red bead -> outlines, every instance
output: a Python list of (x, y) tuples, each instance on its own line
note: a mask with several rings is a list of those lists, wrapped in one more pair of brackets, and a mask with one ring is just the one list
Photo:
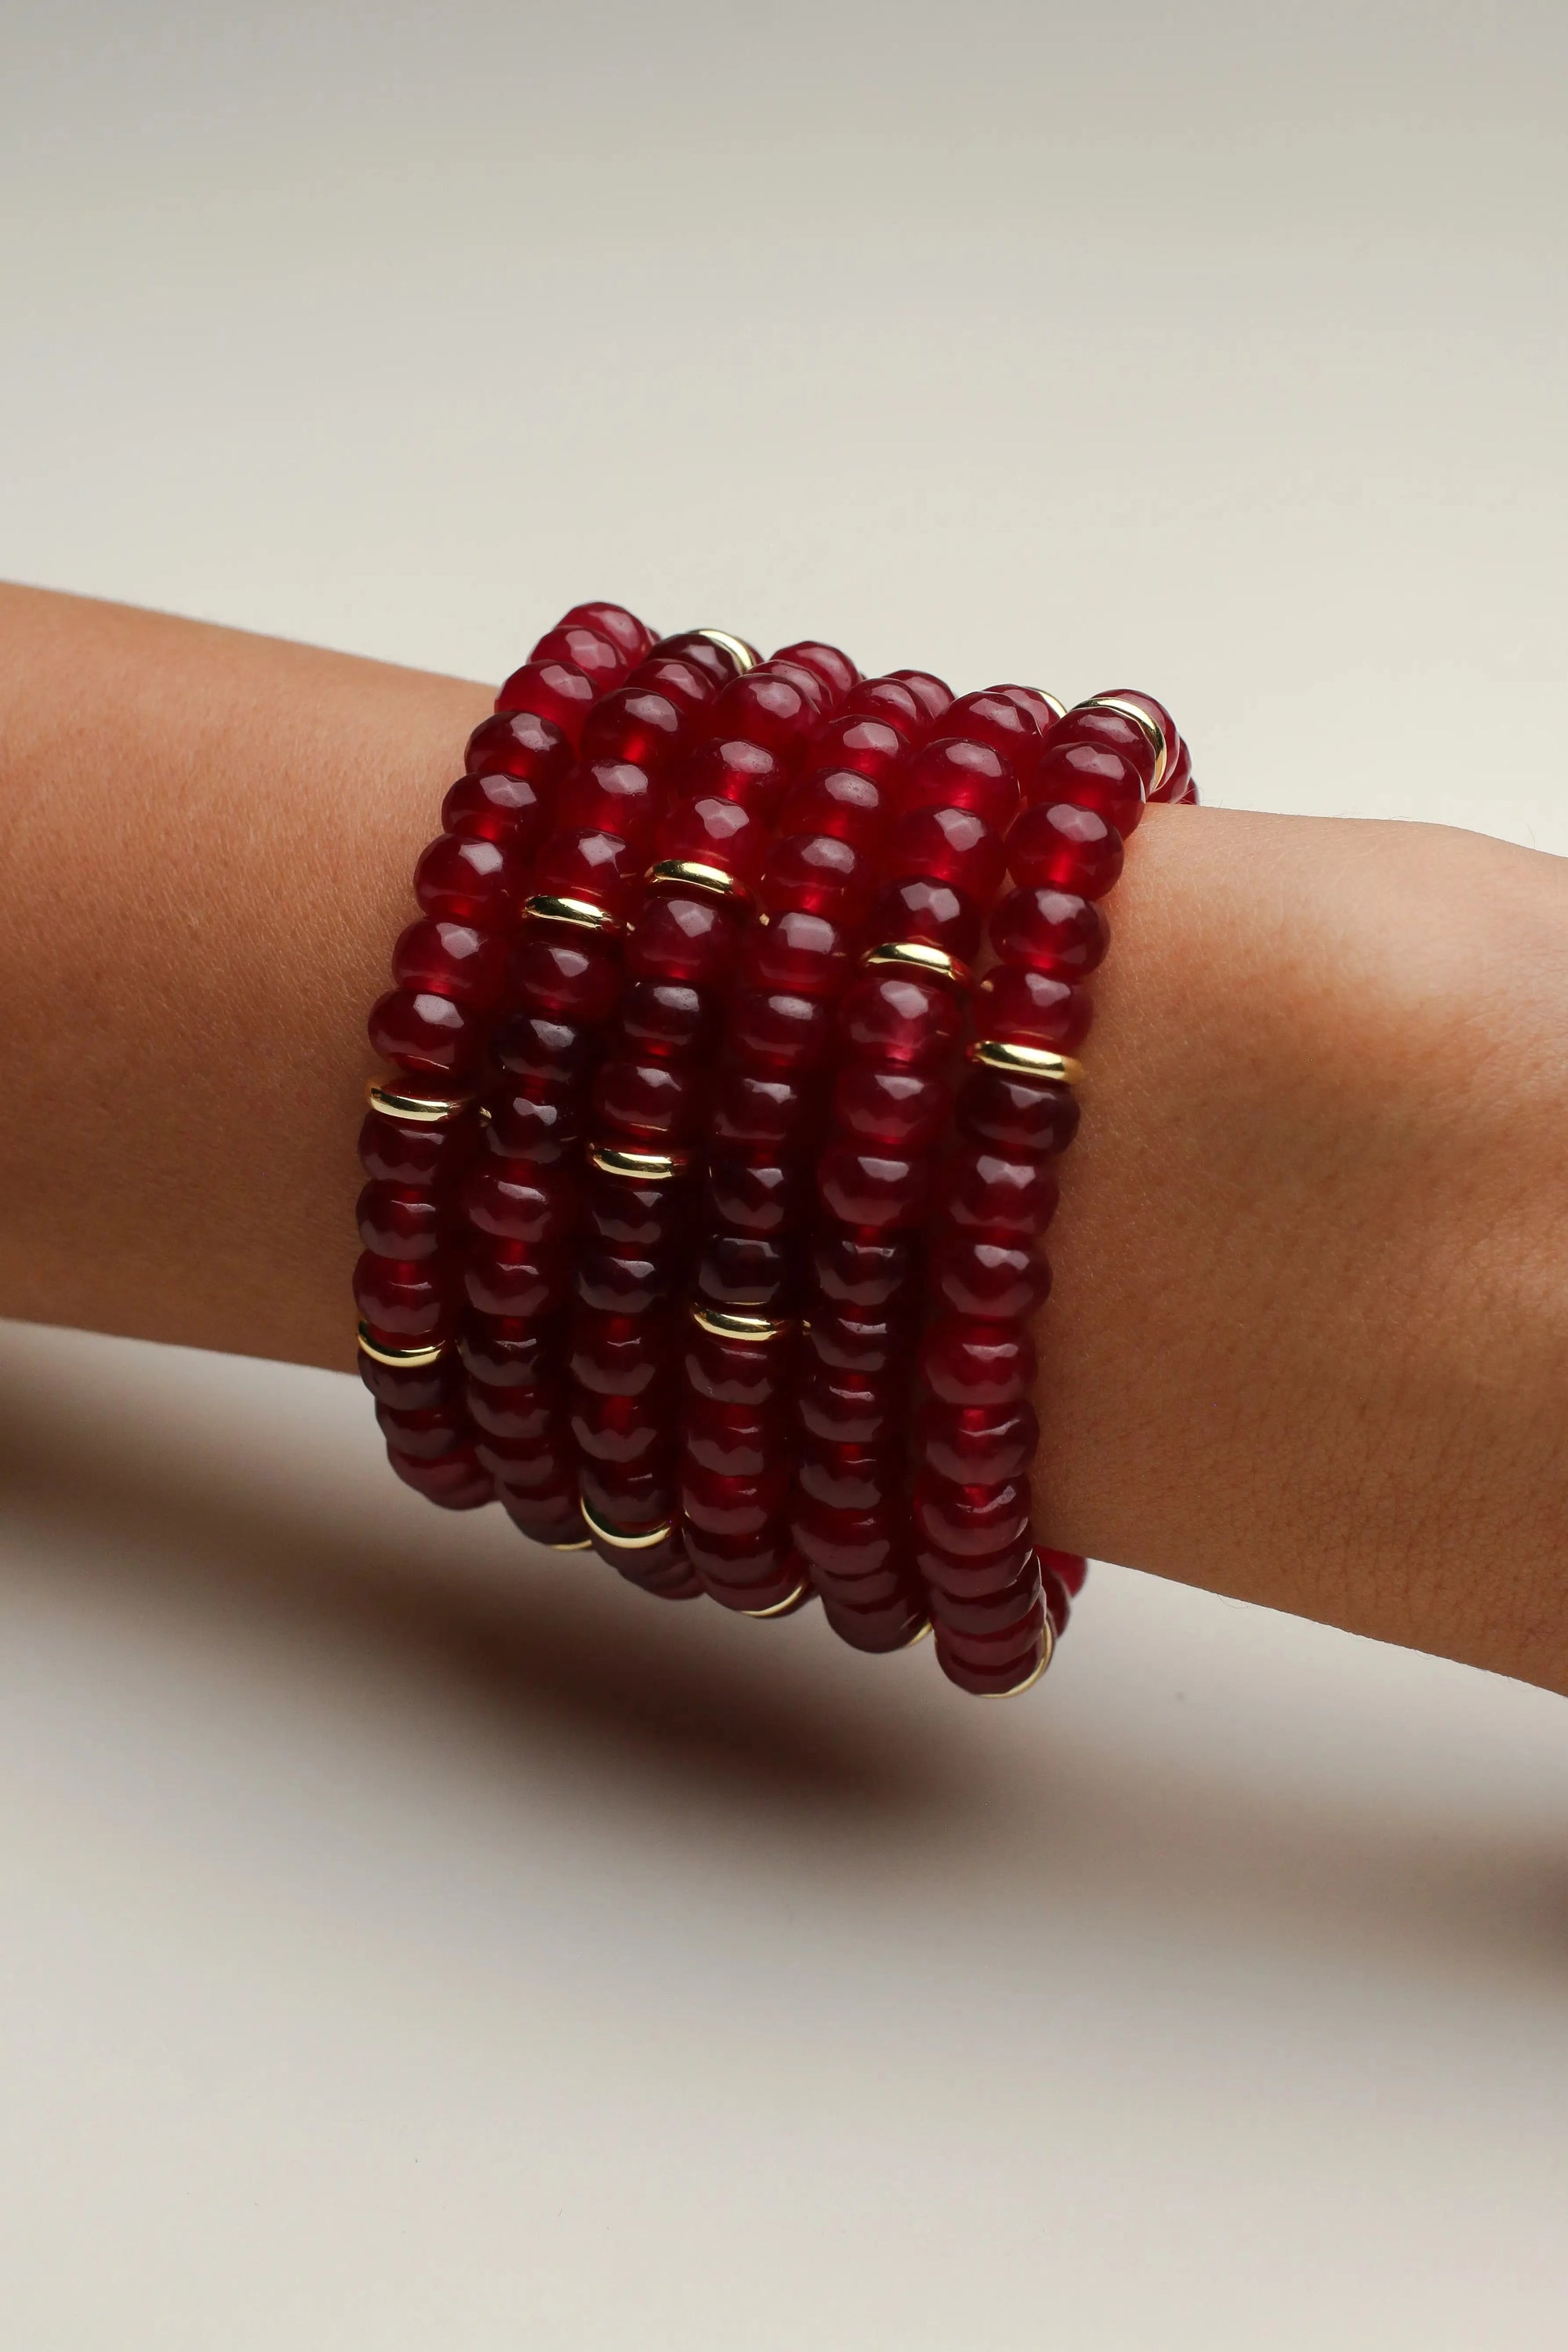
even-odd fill
[(1048, 742), (1030, 783), (1030, 802), (1037, 807), (1063, 803), (1094, 810), (1124, 838), (1141, 820), (1143, 803), (1143, 783), (1141, 770), (1125, 752), (1106, 745), (1066, 740), (1072, 723), (1069, 719)]
[(785, 1311), (794, 1276), (789, 1255), (778, 1240), (745, 1232), (721, 1232), (709, 1234), (696, 1276), (697, 1295), (706, 1303), (722, 1308), (738, 1308), (772, 1315)]
[(515, 911), (523, 869), (517, 854), (509, 845), (481, 837), (460, 837), (442, 834), (423, 851), (415, 870), (414, 895), (422, 910), (429, 916), (492, 931), (508, 929)]
[(446, 1179), (467, 1160), (473, 1149), (472, 1129), (467, 1120), (434, 1125), (394, 1120), (374, 1110), (367, 1112), (361, 1129), (358, 1148), (361, 1165), (368, 1178), (390, 1183), (426, 1189)]
[(886, 785), (908, 753), (910, 740), (909, 730), (901, 730), (883, 718), (842, 714), (827, 720), (812, 741), (812, 764), (818, 772), (838, 769), (858, 773), (877, 784)]
[(791, 682), (805, 695), (816, 715), (818, 724), (829, 715), (835, 698), (816, 673), (795, 663), (773, 656), (767, 666), (771, 677)]
[(689, 860), (715, 866), (743, 888), (752, 889), (760, 875), (767, 848), (766, 828), (742, 801), (709, 794), (694, 800), (683, 800), (665, 814), (657, 830), (654, 847), (658, 860)]
[(582, 1388), (605, 1395), (644, 1396), (657, 1378), (668, 1377), (665, 1352), (669, 1336), (668, 1327), (648, 1318), (585, 1312), (579, 1314), (574, 1323), (569, 1368), (572, 1379)]
[(863, 1311), (847, 1311), (834, 1314), (814, 1314), (807, 1337), (807, 1348), (818, 1365), (833, 1371), (847, 1371), (868, 1377), (884, 1376), (909, 1360), (910, 1336), (904, 1318)]
[(1069, 1596), (1076, 1597), (1081, 1591), (1088, 1575), (1088, 1561), (1082, 1557), (1040, 1547), (1037, 1553), (1042, 1572), (1052, 1573), (1060, 1580)]
[(816, 725), (817, 711), (813, 702), (800, 685), (763, 666), (742, 676), (723, 689), (712, 707), (711, 735), (731, 735), (743, 738), (787, 758), (797, 753)]
[(568, 1485), (553, 1495), (527, 1497), (514, 1496), (500, 1486), (497, 1491), (510, 1520), (527, 1539), (552, 1549), (581, 1546), (587, 1532), (577, 1506), (574, 1493)]
[(440, 1203), (427, 1191), (373, 1181), (362, 1189), (356, 1207), (356, 1221), (363, 1247), (384, 1257), (408, 1262), (433, 1258), (442, 1243), (446, 1222)]
[(662, 1460), (635, 1464), (605, 1462), (587, 1457), (579, 1464), (578, 1481), (584, 1502), (605, 1524), (626, 1532), (636, 1532), (663, 1524), (677, 1517), (678, 1500), (671, 1465)]
[(727, 1151), (710, 1160), (708, 1198), (720, 1222), (736, 1231), (761, 1236), (773, 1236), (786, 1224), (795, 1205), (799, 1184), (795, 1171), (763, 1153), (749, 1154)]
[(553, 1379), (557, 1370), (554, 1333), (531, 1320), (470, 1312), (462, 1323), (458, 1340), (458, 1355), (469, 1375), (493, 1388), (510, 1386), (529, 1387)]
[(594, 1034), (581, 1023), (563, 1019), (545, 1011), (527, 1011), (502, 1021), (492, 1034), (491, 1055), (500, 1068), (532, 1082), (561, 1083), (581, 1075), (590, 1060)]
[(489, 1437), (505, 1440), (516, 1444), (538, 1444), (557, 1426), (558, 1412), (556, 1394), (552, 1385), (493, 1387), (480, 1381), (470, 1381), (466, 1391), (467, 1408), (476, 1426)]
[(957, 1132), (969, 1141), (997, 1146), (1012, 1156), (1058, 1155), (1070, 1145), (1079, 1129), (1079, 1110), (1071, 1087), (1048, 1081), (1012, 1076), (981, 1066), (971, 1069), (960, 1091), (956, 1106)]
[(962, 807), (974, 811), (997, 833), (1005, 831), (1016, 812), (1019, 795), (1017, 778), (1012, 764), (987, 742), (945, 736), (916, 754), (908, 769), (901, 793), (905, 809)]
[(879, 942), (922, 943), (937, 947), (962, 962), (970, 963), (979, 951), (982, 935), (981, 912), (977, 903), (945, 882), (919, 877), (904, 878), (883, 890), (872, 909), (869, 927), (873, 938)]
[(796, 786), (786, 800), (780, 822), (785, 835), (834, 835), (863, 853), (875, 839), (883, 822), (883, 788), (864, 776), (844, 768), (815, 773)]
[(571, 1232), (576, 1221), (576, 1202), (574, 1189), (557, 1171), (527, 1160), (510, 1160), (487, 1155), (471, 1171), (463, 1189), (463, 1206), (472, 1226), (493, 1238), (538, 1245), (558, 1241)]
[(378, 1402), (374, 1412), (377, 1423), (387, 1444), (410, 1459), (431, 1463), (468, 1446), (472, 1437), (465, 1414), (442, 1407), (425, 1411), (405, 1409)]
[(559, 626), (584, 625), (599, 631), (613, 641), (628, 662), (644, 658), (654, 643), (654, 633), (626, 609), (610, 602), (594, 601), (574, 605), (563, 615)]
[(625, 760), (581, 763), (559, 797), (554, 813), (558, 830), (612, 834), (636, 845), (639, 856), (646, 852), (653, 833), (656, 803), (654, 784), (647, 771)]
[(576, 1260), (575, 1288), (579, 1303), (594, 1311), (618, 1316), (641, 1316), (668, 1301), (675, 1286), (675, 1270), (661, 1255), (645, 1255), (627, 1248), (599, 1246), (585, 1247)]
[(719, 1477), (683, 1456), (679, 1472), (678, 1487), (682, 1516), (704, 1534), (744, 1539), (764, 1534), (779, 1514), (786, 1492), (787, 1477), (783, 1466), (763, 1475), (750, 1478)]
[(722, 1339), (697, 1328), (690, 1333), (682, 1357), (685, 1378), (696, 1393), (718, 1402), (761, 1406), (779, 1396), (784, 1381), (784, 1360), (777, 1347), (747, 1340)]
[(707, 1074), (700, 1069), (673, 1066), (667, 1062), (627, 1055), (615, 1055), (603, 1065), (595, 1080), (592, 1097), (594, 1115), (605, 1129), (629, 1139), (646, 1139), (657, 1149), (668, 1139), (689, 1137), (699, 1124), (703, 1109)]
[(821, 914), (789, 908), (752, 934), (745, 956), (742, 976), (748, 986), (788, 991), (811, 996), (835, 994), (849, 967), (848, 943), (844, 929)]
[(653, 771), (663, 767), (689, 731), (691, 714), (671, 697), (651, 687), (630, 684), (609, 690), (590, 712), (582, 730), (582, 756), (595, 761), (626, 761)]
[(1043, 1652), (1043, 1638), (1036, 1633), (1024, 1650), (1009, 1654), (1003, 1664), (991, 1665), (988, 1650), (983, 1646), (978, 1659), (971, 1656), (964, 1647), (965, 1636), (939, 1634), (934, 1644), (939, 1666), (950, 1681), (971, 1696), (1005, 1696), (1026, 1686), (1038, 1668)]
[(700, 670), (716, 689), (742, 673), (736, 657), (730, 650), (695, 630), (660, 638), (646, 657), (650, 661), (679, 659)]
[(391, 1259), (367, 1251), (356, 1262), (352, 1290), (361, 1316), (373, 1331), (394, 1346), (432, 1344), (448, 1335), (455, 1319), (455, 1304), (447, 1282), (422, 1264)]
[(740, 908), (708, 897), (675, 892), (657, 892), (646, 898), (628, 929), (626, 950), (627, 970), (640, 978), (678, 981), (710, 989), (721, 986), (733, 961), (744, 931), (745, 919)]
[(487, 1097), (487, 1139), (489, 1149), (502, 1158), (528, 1160), (541, 1166), (557, 1166), (581, 1139), (581, 1108), (574, 1089), (561, 1083), (535, 1082), (496, 1088)]
[(945, 1233), (933, 1254), (929, 1272), (932, 1291), (943, 1306), (962, 1315), (1005, 1321), (1028, 1321), (1049, 1293), (1049, 1268), (1021, 1244), (984, 1233)]
[(797, 1391), (796, 1405), (801, 1425), (817, 1436), (839, 1443), (885, 1448), (895, 1434), (895, 1406), (890, 1384), (876, 1378), (834, 1370), (815, 1363), (807, 1370)]
[(849, 1225), (877, 1229), (914, 1224), (922, 1212), (929, 1186), (929, 1171), (923, 1160), (890, 1151), (858, 1150), (848, 1142), (831, 1145), (820, 1161), (817, 1180), (820, 1197), (829, 1213)]
[(838, 648), (821, 641), (796, 641), (781, 648), (771, 657), (770, 664), (788, 662), (804, 667), (816, 675), (837, 703), (859, 682), (860, 674), (853, 661)]
[(894, 877), (921, 876), (946, 884), (981, 904), (988, 902), (1000, 885), (1006, 866), (1001, 838), (984, 818), (970, 809), (926, 807), (908, 813), (894, 827), (887, 845), (883, 869)]
[(929, 730), (931, 716), (908, 685), (892, 677), (865, 680), (852, 689), (840, 707), (838, 716), (845, 719), (862, 718), (880, 719), (898, 730), (910, 744), (920, 741)]
[(953, 698), (951, 689), (938, 677), (910, 668), (890, 673), (891, 681), (904, 685), (919, 704), (929, 723), (933, 724), (951, 708)]
[(914, 1262), (910, 1239), (900, 1234), (869, 1234), (832, 1231), (819, 1237), (812, 1255), (812, 1276), (829, 1306), (858, 1310), (881, 1308), (897, 1297), (910, 1278)]
[(1001, 966), (987, 973), (975, 994), (975, 1027), (983, 1038), (1026, 1043), (1072, 1055), (1087, 1037), (1092, 1018), (1092, 1002), (1085, 991), (1062, 979), (1032, 969)]
[(617, 956), (613, 944), (576, 926), (538, 919), (526, 925), (513, 951), (510, 968), (510, 988), (531, 1007), (567, 1016), (574, 1023), (592, 1025), (604, 1020), (615, 1006), (622, 984)]
[(916, 1528), (930, 1546), (963, 1559), (985, 1559), (1021, 1542), (1028, 1530), (1028, 1494), (1026, 1485), (1016, 1479), (974, 1486), (959, 1485), (923, 1469), (916, 1478), (910, 1500)]
[(888, 1505), (855, 1509), (824, 1504), (803, 1491), (793, 1496), (790, 1508), (791, 1531), (800, 1553), (822, 1574), (839, 1581), (858, 1581), (886, 1570), (894, 1558), (895, 1520)]
[(1041, 731), (1033, 710), (999, 688), (991, 688), (963, 696), (952, 704), (942, 719), (943, 736), (983, 741), (1000, 753), (1017, 773), (1026, 772), (1038, 757), (1041, 746)]
[(772, 1521), (763, 1532), (741, 1539), (715, 1536), (690, 1525), (682, 1530), (688, 1556), (710, 1596), (721, 1605), (738, 1611), (773, 1609), (789, 1597), (801, 1574), (789, 1550), (782, 1519)]
[(884, 1067), (852, 1059), (839, 1072), (833, 1100), (833, 1117), (838, 1127), (860, 1148), (882, 1147), (900, 1152), (913, 1151), (929, 1143), (938, 1132), (947, 1108), (947, 1090), (934, 1079), (900, 1067)]
[(565, 1262), (555, 1255), (538, 1255), (527, 1243), (500, 1242), (471, 1246), (464, 1262), (463, 1283), (468, 1303), (482, 1315), (531, 1321), (561, 1305), (568, 1295), (569, 1282)]
[(504, 1497), (523, 1499), (537, 1504), (543, 1496), (563, 1497), (571, 1492), (574, 1480), (568, 1437), (563, 1428), (558, 1427), (550, 1438), (520, 1443), (479, 1433), (473, 1447), (479, 1462), (491, 1474)]
[(551, 660), (569, 664), (583, 671), (600, 688), (619, 680), (629, 665), (625, 651), (601, 632), (584, 624), (563, 623), (545, 634), (531, 650), (530, 667)]
[(1027, 887), (1071, 893), (1087, 899), (1100, 899), (1110, 890), (1121, 873), (1124, 855), (1121, 835), (1098, 811), (1067, 803), (1047, 803), (1026, 811), (1014, 824), (1006, 839), (1006, 862), (1016, 881)]
[(890, 1499), (896, 1482), (896, 1471), (887, 1448), (820, 1438), (807, 1433), (792, 1454), (798, 1491), (827, 1507), (858, 1512), (879, 1509)]
[(571, 1432), (580, 1450), (595, 1463), (629, 1465), (652, 1465), (667, 1445), (663, 1418), (645, 1399), (581, 1392), (570, 1415)]
[(399, 1477), (427, 1500), (442, 1507), (459, 1510), (479, 1507), (496, 1498), (494, 1485), (468, 1448), (437, 1461), (425, 1464), (389, 1447), (388, 1460)]
[(947, 1219), (960, 1228), (1027, 1239), (1046, 1229), (1058, 1203), (1058, 1181), (1052, 1163), (1005, 1153), (992, 1147), (964, 1145), (954, 1150), (942, 1174), (942, 1198)]
[(574, 663), (552, 658), (525, 664), (509, 677), (497, 697), (497, 712), (527, 711), (557, 725), (574, 746), (579, 743), (584, 719), (595, 699), (596, 688), (594, 680)]
[(658, 648), (640, 665), (628, 683), (638, 689), (651, 690), (664, 696), (689, 718), (712, 701), (718, 682), (704, 664), (669, 655)]
[(644, 1182), (595, 1170), (583, 1190), (584, 1223), (586, 1232), (613, 1248), (642, 1253), (665, 1252), (681, 1236), (689, 1215), (689, 1203), (679, 1191), (658, 1181)]
[(940, 1633), (966, 1637), (955, 1646), (961, 1654), (978, 1659), (985, 1654), (972, 1645), (982, 1641), (996, 1643), (1006, 1656), (1024, 1647), (1040, 1631), (1043, 1613), (1040, 1576), (1031, 1552), (1026, 1570), (1012, 1582), (985, 1596), (963, 1599), (933, 1592), (931, 1597), (931, 1620)]
[(506, 946), (498, 937), (466, 924), (426, 919), (409, 926), (400, 936), (393, 951), (393, 975), (400, 986), (417, 992), (427, 990), (482, 1007), (493, 1004), (500, 992), (506, 971)]
[(626, 991), (620, 1008), (621, 1034), (628, 1045), (661, 1059), (709, 1059), (717, 1024), (718, 1007), (711, 993), (682, 982), (637, 979)]
[(1128, 713), (1096, 705), (1080, 705), (1068, 711), (1052, 732), (1052, 750), (1083, 747), (1116, 753), (1129, 762), (1139, 776), (1141, 793), (1152, 787), (1155, 758), (1154, 749), (1146, 731)]
[(374, 1051), (399, 1067), (416, 1072), (439, 1072), (460, 1076), (471, 1071), (482, 1049), (483, 1033), (473, 1010), (435, 992), (398, 989), (384, 994), (372, 1008), (366, 1030)]
[(830, 1014), (824, 1000), (786, 991), (742, 990), (733, 1003), (731, 1036), (734, 1046), (758, 1062), (782, 1071), (806, 1068), (821, 1057), (830, 1035)]
[(943, 981), (873, 969), (856, 980), (840, 1002), (839, 1023), (844, 1038), (854, 1052), (918, 1070), (932, 1069), (946, 1061), (960, 1034), (962, 1013), (957, 992)]
[(935, 1602), (940, 1595), (961, 1601), (992, 1595), (1013, 1589), (1021, 1576), (1033, 1572), (1035, 1551), (1026, 1526), (1013, 1543), (991, 1553), (962, 1559), (921, 1540), (914, 1552), (914, 1567)]
[(460, 1404), (462, 1387), (460, 1367), (449, 1353), (428, 1366), (382, 1365), (361, 1351), (357, 1363), (362, 1382), (375, 1401), (406, 1411), (420, 1411)]
[(783, 1426), (777, 1408), (766, 1410), (721, 1404), (699, 1396), (688, 1403), (683, 1439), (685, 1455), (700, 1467), (723, 1477), (758, 1477), (777, 1461)]
[(463, 775), (449, 789), (441, 806), (444, 831), (466, 837), (480, 837), (526, 851), (537, 837), (544, 818), (546, 801), (538, 785), (525, 778), (498, 773)]
[(823, 1596), (823, 1612), (836, 1635), (848, 1645), (867, 1654), (892, 1654), (908, 1648), (922, 1632), (926, 1620), (922, 1608), (901, 1591), (895, 1599), (866, 1608)]
[(988, 1485), (1026, 1475), (1038, 1445), (1038, 1419), (1026, 1402), (997, 1405), (957, 1405), (935, 1400), (921, 1406), (915, 1423), (915, 1453), (922, 1465), (957, 1484)]
[(562, 729), (527, 710), (495, 714), (481, 721), (468, 737), (465, 751), (465, 772), (469, 774), (493, 777), (503, 775), (528, 780), (539, 793), (554, 788), (563, 781), (572, 764), (573, 747)]
[(714, 1139), (721, 1142), (762, 1145), (776, 1150), (797, 1137), (808, 1108), (801, 1085), (781, 1073), (731, 1068), (721, 1079), (711, 1128)]
[(792, 909), (826, 914), (835, 919), (845, 919), (868, 898), (874, 877), (864, 855), (848, 841), (829, 834), (799, 834), (780, 840), (769, 855), (761, 891), (763, 906), (772, 918)]
[(1110, 935), (1104, 914), (1095, 902), (1056, 889), (1021, 888), (1010, 892), (993, 911), (988, 927), (991, 942), (1002, 962), (1031, 968), (1070, 981), (1080, 980), (1098, 968), (1109, 948)]
[(640, 861), (626, 840), (616, 834), (600, 831), (557, 831), (546, 845), (531, 877), (531, 894), (559, 896), (584, 900), (616, 917), (626, 908), (634, 884), (639, 879)]
[(694, 798), (708, 794), (740, 801), (754, 812), (764, 813), (775, 804), (786, 787), (791, 771), (778, 756), (764, 747), (740, 738), (726, 736), (702, 745), (693, 751), (682, 772), (682, 787)]
[(976, 1407), (1019, 1403), (1028, 1396), (1037, 1372), (1037, 1356), (1032, 1339), (1022, 1326), (1002, 1322), (989, 1323), (955, 1316), (944, 1316), (929, 1325), (922, 1337), (920, 1352), (921, 1371), (933, 1394), (947, 1404)]
[(1039, 689), (1025, 686), (1009, 684), (992, 687), (986, 692), (1011, 701), (1034, 719), (1037, 731), (1042, 738), (1050, 734), (1058, 724), (1059, 714), (1053, 703)]

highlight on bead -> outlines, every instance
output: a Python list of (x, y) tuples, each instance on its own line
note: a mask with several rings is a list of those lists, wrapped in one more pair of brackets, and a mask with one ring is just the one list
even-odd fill
[(683, 1152), (660, 1152), (605, 1144), (590, 1146), (587, 1156), (590, 1165), (606, 1174), (640, 1181), (665, 1181), (685, 1174), (689, 1165), (689, 1155)]
[(430, 1366), (441, 1360), (447, 1353), (446, 1342), (439, 1342), (400, 1348), (374, 1337), (363, 1320), (358, 1326), (357, 1343), (360, 1350), (374, 1362), (391, 1369), (416, 1370)]
[(966, 1047), (966, 1057), (975, 1064), (1007, 1074), (1030, 1076), (1067, 1086), (1078, 1085), (1083, 1075), (1082, 1064), (1074, 1057), (1020, 1041), (976, 1039)]
[(922, 941), (885, 942), (868, 950), (862, 960), (864, 968), (874, 969), (886, 966), (913, 968), (931, 973), (962, 987), (969, 986), (972, 975), (968, 965), (940, 947)]
[(592, 1538), (615, 1549), (634, 1552), (653, 1549), (667, 1542), (673, 1530), (674, 1521), (667, 1521), (646, 1530), (628, 1532), (612, 1528), (599, 1519), (586, 1503), (581, 1501), (579, 1506)]
[(721, 898), (749, 901), (752, 894), (740, 881), (719, 866), (693, 859), (664, 859), (648, 867), (645, 879), (649, 887), (692, 887), (710, 892)]
[(691, 1319), (700, 1328), (714, 1338), (756, 1343), (772, 1341), (786, 1335), (795, 1328), (794, 1318), (774, 1318), (698, 1305), (691, 1309)]
[(373, 1078), (366, 1083), (366, 1097), (371, 1108), (385, 1118), (416, 1124), (442, 1125), (451, 1120), (468, 1108), (475, 1097), (467, 1093), (446, 1095), (421, 1092)]

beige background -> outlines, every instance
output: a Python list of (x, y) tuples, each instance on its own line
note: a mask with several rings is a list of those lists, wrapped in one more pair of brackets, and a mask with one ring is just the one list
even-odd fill
[[(16, 2352), (381, 2352), (530, 2346), (929, 2352), (1555, 2348), (1568, 2290), (1568, 1716), (1548, 1696), (1106, 1569), (1047, 1688), (1014, 1710), (963, 1706), (929, 1661), (847, 1658), (809, 1621), (767, 1630), (650, 1605), (397, 1490), (347, 1381), (11, 1327), (0, 1334), (0, 2327)], [(660, 621), (840, 635), (868, 666), (920, 658), (963, 683), (1021, 673), (1073, 695), (1135, 676), (1176, 703), (1210, 798), (1277, 808), (1439, 816), (1568, 851), (1563, 733), (1564, 18), (1555, 7), (897, 7), (206, 8), (120, 5), (13, 11), (0, 75), (0, 566), (13, 575), (492, 676), (574, 594), (619, 593)]]

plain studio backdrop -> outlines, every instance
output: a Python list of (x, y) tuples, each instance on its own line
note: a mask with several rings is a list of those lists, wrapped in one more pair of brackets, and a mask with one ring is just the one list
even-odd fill
[[(1568, 2306), (1568, 1710), (1554, 1697), (1104, 1568), (1047, 1685), (1013, 1709), (960, 1701), (923, 1652), (863, 1662), (807, 1619), (773, 1629), (652, 1606), (595, 1570), (532, 1556), (493, 1513), (454, 1524), (395, 1486), (350, 1381), (12, 1326), (0, 1334), (0, 2333), (16, 2352), (487, 2352), (522, 2346), (714, 2352), (1558, 2347)], [(957, 679), (1034, 677), (1070, 698), (1134, 677), (1175, 704), (1209, 799), (1265, 808), (1438, 817), (1568, 851), (1563, 753), (1563, 10), (1501, 5), (35, 5), (1, 33), (0, 571), (481, 677), (502, 674), (566, 601), (594, 593), (775, 642), (807, 629)]]

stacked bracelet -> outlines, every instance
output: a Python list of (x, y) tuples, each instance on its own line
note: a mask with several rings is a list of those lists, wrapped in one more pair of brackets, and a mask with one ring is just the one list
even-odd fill
[(1128, 688), (1076, 706), (1015, 685), (962, 697), (916, 670), (866, 680), (836, 647), (802, 640), (766, 660), (723, 630), (659, 640), (620, 606), (585, 604), (542, 637), (475, 735), (414, 882), (421, 916), (401, 937), (369, 1034), (395, 1073), (373, 1084), (361, 1140), (360, 1361), (395, 1470), (429, 1499), (460, 1509), (498, 1498), (525, 1535), (562, 1552), (593, 1549), (646, 1591), (773, 1617), (816, 1599), (840, 1638), (868, 1652), (904, 1648), (930, 1629), (943, 1673), (969, 1692), (1011, 1696), (1043, 1674), (1086, 1571), (1083, 1559), (1040, 1548), (1031, 1527), (1029, 1479), (1038, 1438), (1032, 1322), (1050, 1283), (1038, 1243), (1057, 1206), (1056, 1158), (1073, 1139), (1089, 979), (1110, 943), (1102, 907), (1147, 800), (1195, 801), (1189, 752), (1162, 704)]

